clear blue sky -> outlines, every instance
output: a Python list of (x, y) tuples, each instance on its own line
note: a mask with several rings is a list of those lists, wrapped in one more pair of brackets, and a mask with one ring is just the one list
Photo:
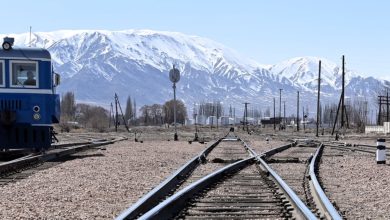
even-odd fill
[(2, 21), (0, 33), (20, 33), (28, 31), (30, 25), (34, 31), (51, 31), (63, 29), (103, 29), (112, 30), (135, 29), (147, 29), (182, 32), (186, 34), (197, 35), (215, 40), (263, 64), (273, 64), (297, 56), (316, 56), (323, 57), (341, 64), (341, 56), (345, 54), (347, 68), (357, 71), (367, 76), (375, 76), (390, 79), (390, 1), (343, 1), (331, 0), (323, 1), (309, 0), (305, 1), (253, 0), (152, 0), (125, 1), (113, 0), (108, 1), (66, 0), (14, 0), (4, 7), (0, 15)]

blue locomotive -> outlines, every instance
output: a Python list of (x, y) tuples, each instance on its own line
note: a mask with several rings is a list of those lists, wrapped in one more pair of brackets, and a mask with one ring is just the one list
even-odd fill
[(0, 50), (0, 150), (17, 149), (29, 149), (38, 151), (46, 149), (51, 146), (53, 135), (52, 123), (59, 123), (60, 115), (60, 103), (59, 96), (56, 92), (56, 88), (59, 83), (59, 75), (53, 72), (52, 62), (50, 53), (46, 49), (30, 48), (13, 48), (14, 39), (6, 37)]

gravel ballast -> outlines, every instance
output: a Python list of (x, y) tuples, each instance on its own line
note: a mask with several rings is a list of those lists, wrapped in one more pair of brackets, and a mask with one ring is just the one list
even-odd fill
[(155, 141), (140, 143), (129, 141), (123, 141), (105, 147), (106, 150), (94, 150), (82, 153), (73, 159), (36, 173), (23, 180), (1, 187), (0, 218), (5, 219), (112, 219), (118, 215), (145, 194), (206, 147), (207, 146), (197, 143), (189, 144), (183, 141), (176, 142), (170, 141)]
[(390, 219), (390, 205), (389, 201), (390, 195), (390, 166), (387, 164), (376, 164), (375, 155), (365, 153), (349, 151), (346, 152), (325, 147), (319, 173), (326, 193), (330, 200), (336, 203), (341, 213), (348, 219)]

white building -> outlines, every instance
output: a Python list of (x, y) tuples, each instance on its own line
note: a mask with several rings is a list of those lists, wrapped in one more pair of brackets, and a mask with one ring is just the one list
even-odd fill
[(185, 125), (190, 126), (188, 125), (193, 125), (195, 120), (194, 119), (190, 119), (188, 117), (185, 121)]
[(207, 125), (209, 125), (216, 126), (218, 122), (217, 119), (217, 117), (215, 116), (209, 116), (207, 119)]
[(200, 125), (206, 125), (207, 117), (204, 115), (197, 115), (196, 119), (196, 123)]

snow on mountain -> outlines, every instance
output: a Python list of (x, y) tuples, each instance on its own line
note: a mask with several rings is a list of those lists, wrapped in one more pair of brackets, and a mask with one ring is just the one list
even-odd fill
[[(232, 104), (241, 107), (244, 100), (259, 105), (264, 108), (272, 106), (273, 98), (279, 96), (279, 88), (283, 88), (283, 99), (287, 100), (287, 109), (294, 106), (296, 101), (296, 91), (300, 89), (303, 104), (311, 104), (316, 98), (313, 94), (317, 91), (318, 63), (319, 58), (313, 57), (301, 57), (293, 58), (271, 66), (264, 65), (252, 60), (217, 42), (201, 37), (185, 35), (180, 33), (146, 30), (131, 30), (117, 31), (95, 30), (63, 30), (52, 32), (36, 32), (31, 35), (31, 46), (47, 48), (51, 53), (54, 63), (55, 71), (60, 73), (64, 77), (59, 92), (74, 91), (79, 101), (91, 102), (106, 106), (112, 101), (115, 91), (123, 100), (129, 95), (136, 99), (139, 107), (145, 104), (162, 103), (172, 98), (172, 85), (168, 78), (168, 73), (174, 63), (181, 72), (181, 81), (177, 84), (178, 90), (178, 98), (186, 102), (190, 107), (194, 102), (219, 100), (226, 104)], [(321, 57), (322, 65), (322, 84), (323, 102), (338, 102), (341, 86), (341, 66)], [(370, 96), (373, 90), (387, 82), (371, 78), (365, 78), (347, 69), (346, 74), (347, 96)], [(20, 46), (30, 46), (30, 33), (7, 35), (15, 38), (15, 45)]]
[[(309, 89), (313, 89), (317, 88), (319, 67), (319, 62), (321, 59), (321, 85), (330, 87), (335, 90), (341, 89), (341, 74), (342, 76), (341, 60), (339, 65), (324, 58), (312, 57), (297, 57), (282, 62), (275, 65), (270, 68), (271, 72), (283, 78), (284, 77), (290, 80), (295, 84), (304, 86)], [(352, 78), (357, 77), (357, 74), (345, 68), (345, 84), (348, 85)]]

